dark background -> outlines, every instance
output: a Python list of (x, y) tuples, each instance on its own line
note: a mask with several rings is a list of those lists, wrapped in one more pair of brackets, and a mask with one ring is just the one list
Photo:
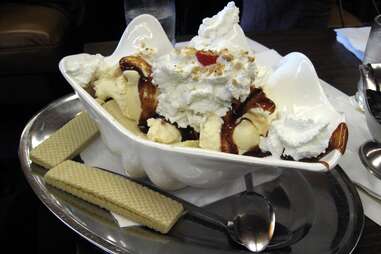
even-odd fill
[[(41, 86), (29, 76), (21, 81), (14, 81), (16, 76), (21, 77), (23, 73), (0, 75), (0, 84), (2, 88), (0, 106), (1, 121), (0, 130), (0, 229), (0, 253), (16, 252), (41, 253), (76, 253), (76, 250), (81, 249), (83, 253), (90, 253), (97, 249), (78, 237), (46, 209), (33, 193), (26, 182), (19, 167), (17, 155), (18, 142), (23, 128), (27, 122), (34, 114), (48, 103), (70, 92), (69, 87), (64, 81), (56, 68), (38, 74), (49, 81), (45, 84), (49, 87)], [(47, 1), (26, 0), (22, 1), (6, 1), (2, 0), (0, 5), (8, 2), (19, 3), (38, 4), (59, 9), (71, 22), (70, 30), (65, 36), (62, 42), (65, 49), (61, 55), (83, 52), (84, 45), (89, 43), (114, 40), (118, 40), (125, 27), (123, 4), (122, 0), (96, 1), (86, 0), (82, 1), (78, 0), (67, 1), (63, 0)], [(204, 17), (211, 16), (223, 8), (228, 1), (222, 0), (194, 0), (190, 1), (178, 0), (176, 4), (176, 32), (178, 36), (196, 34), (199, 25)], [(346, 11), (358, 19), (357, 25), (368, 25), (376, 14), (376, 10), (370, 0), (345, 0), (342, 5)], [(269, 33), (279, 30), (309, 29), (316, 30), (325, 30), (340, 25), (339, 15), (335, 13), (336, 22), (328, 23), (324, 26), (318, 26), (306, 27), (306, 23), (298, 22), (291, 26), (282, 29), (274, 27), (265, 31)], [(242, 7), (242, 1), (235, 1), (238, 6)], [(319, 2), (331, 2), (337, 6), (337, 1), (326, 1)], [(320, 1), (306, 0), (312, 4)], [(0, 59), (2, 56), (1, 52), (6, 49), (0, 48)], [(46, 235), (51, 236), (47, 242)], [(380, 1), (374, 2), (380, 6)], [(5, 66), (0, 66), (0, 70)]]

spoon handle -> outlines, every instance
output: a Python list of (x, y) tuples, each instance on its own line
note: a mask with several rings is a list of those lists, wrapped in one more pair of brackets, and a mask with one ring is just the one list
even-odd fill
[(134, 180), (137, 182), (155, 191), (159, 192), (159, 193), (180, 203), (184, 206), (185, 213), (194, 218), (199, 222), (201, 223), (205, 223), (221, 231), (226, 231), (227, 227), (227, 220), (220, 216), (216, 214), (210, 212), (205, 209), (206, 208), (199, 207), (193, 204), (178, 197), (177, 197), (170, 193), (160, 189), (153, 185), (149, 183)]
[(246, 192), (250, 193), (254, 192), (254, 189), (252, 177), (252, 173), (249, 173), (245, 175), (245, 182), (246, 188)]

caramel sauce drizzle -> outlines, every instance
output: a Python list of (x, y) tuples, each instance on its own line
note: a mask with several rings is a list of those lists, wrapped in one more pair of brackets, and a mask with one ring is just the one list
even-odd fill
[(151, 78), (145, 79), (146, 78), (141, 78), (140, 77), (138, 86), (139, 96), (141, 104), (142, 113), (141, 113), (138, 125), (141, 130), (146, 133), (148, 132), (147, 120), (152, 117), (156, 117), (157, 97), (157, 87), (152, 84), (152, 80)]
[[(265, 96), (267, 95), (261, 89), (252, 87), (250, 94), (242, 104), (236, 100), (233, 101), (231, 110), (227, 112), (223, 118), (223, 122), (221, 130), (221, 151), (224, 152), (238, 154), (238, 149), (233, 139), (233, 131), (237, 124), (236, 120), (242, 116), (252, 108), (260, 108), (271, 113), (275, 112), (275, 103)], [(252, 153), (248, 152), (248, 154), (255, 154), (254, 150)], [(255, 149), (256, 151), (260, 149)]]
[(329, 144), (327, 151), (329, 152), (335, 149), (337, 149), (342, 154), (346, 153), (345, 152), (348, 138), (348, 128), (346, 124), (347, 123), (340, 123), (333, 133), (332, 134), (330, 139)]
[(122, 71), (131, 70), (137, 71), (140, 76), (138, 86), (139, 96), (141, 105), (142, 112), (140, 116), (138, 125), (142, 132), (147, 133), (148, 131), (147, 121), (149, 118), (157, 116), (156, 110), (157, 104), (157, 96), (158, 90), (156, 86), (152, 84), (152, 69), (150, 65), (142, 58), (137, 56), (128, 56), (120, 59), (119, 64)]

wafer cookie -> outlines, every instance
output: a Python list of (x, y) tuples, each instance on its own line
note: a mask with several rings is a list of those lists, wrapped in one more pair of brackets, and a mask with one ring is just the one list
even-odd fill
[(98, 133), (98, 129), (96, 124), (89, 116), (86, 112), (82, 112), (45, 140), (31, 151), (30, 155), (30, 159), (35, 163), (49, 169), (57, 165), (65, 160), (73, 158), (77, 155), (95, 138)]
[(47, 183), (101, 207), (121, 215), (138, 223), (145, 225), (162, 233), (167, 233), (182, 214), (183, 210), (182, 204), (135, 182), (121, 176), (96, 168), (92, 168), (80, 163), (68, 160), (60, 164), (48, 171), (44, 178)]

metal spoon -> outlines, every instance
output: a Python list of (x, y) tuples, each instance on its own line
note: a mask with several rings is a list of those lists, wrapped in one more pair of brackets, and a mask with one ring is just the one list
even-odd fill
[(182, 202), (189, 215), (197, 218), (209, 224), (225, 231), (233, 242), (253, 252), (259, 252), (265, 249), (269, 244), (274, 232), (275, 224), (275, 215), (271, 203), (263, 196), (254, 192), (244, 192), (239, 197), (238, 203), (242, 205), (236, 216), (231, 220), (227, 220), (202, 208), (193, 205), (186, 202)]
[(369, 172), (376, 177), (376, 178), (381, 179), (381, 144), (373, 141), (369, 141), (360, 146), (359, 151), (360, 158), (362, 162)]
[[(233, 242), (253, 252), (259, 252), (265, 249), (269, 244), (273, 236), (275, 227), (275, 215), (271, 202), (263, 196), (253, 191), (252, 182), (245, 178), (245, 180), (247, 191), (243, 192), (239, 197), (238, 203), (240, 204), (240, 209), (232, 220), (228, 220), (216, 214), (210, 212), (203, 208), (194, 205), (169, 193), (158, 188), (150, 183), (141, 181), (124, 176), (125, 177), (131, 180), (147, 187), (168, 197), (181, 203), (183, 206), (187, 214), (213, 227), (225, 232)], [(274, 248), (279, 248), (288, 245), (289, 240), (288, 237), (278, 242), (274, 243)]]

